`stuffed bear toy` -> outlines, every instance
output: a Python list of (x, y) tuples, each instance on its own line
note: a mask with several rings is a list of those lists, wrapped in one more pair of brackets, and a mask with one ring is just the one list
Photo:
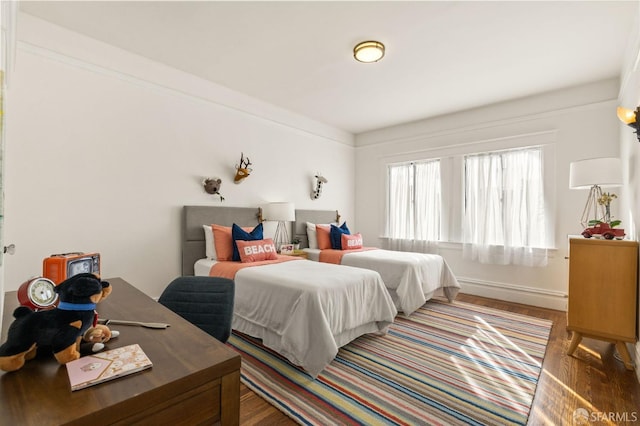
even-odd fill
[(95, 311), (96, 304), (112, 293), (110, 284), (89, 273), (82, 273), (67, 279), (55, 287), (60, 302), (56, 308), (34, 312), (28, 307), (20, 306), (13, 313), (15, 319), (8, 329), (7, 340), (0, 348), (0, 370), (7, 371), (20, 370), (26, 361), (35, 357), (37, 348), (50, 347), (56, 359), (61, 365), (80, 357), (79, 347), (82, 340), (90, 342), (107, 342), (112, 334), (107, 326), (94, 324), (97, 317)]

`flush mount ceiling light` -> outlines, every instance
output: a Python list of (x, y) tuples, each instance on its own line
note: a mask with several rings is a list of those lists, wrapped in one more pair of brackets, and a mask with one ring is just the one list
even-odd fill
[(367, 63), (377, 62), (384, 57), (385, 52), (385, 48), (383, 44), (377, 41), (365, 41), (358, 44), (354, 47), (354, 58), (360, 62)]

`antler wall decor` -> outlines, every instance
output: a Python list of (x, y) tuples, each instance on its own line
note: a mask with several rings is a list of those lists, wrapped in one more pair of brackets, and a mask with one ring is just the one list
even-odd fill
[(221, 179), (217, 178), (206, 178), (202, 183), (205, 191), (210, 194), (219, 196), (221, 202), (224, 201), (224, 198), (219, 191), (221, 186)]
[(248, 167), (252, 164), (249, 158), (244, 159), (243, 153), (241, 153), (240, 163), (235, 165), (236, 170), (236, 174), (234, 179), (234, 183), (238, 184), (239, 183), (249, 176), (253, 169)]
[(314, 200), (319, 198), (321, 194), (323, 184), (328, 182), (328, 180), (319, 173), (315, 175), (315, 176), (316, 181), (315, 188), (311, 193), (311, 198)]

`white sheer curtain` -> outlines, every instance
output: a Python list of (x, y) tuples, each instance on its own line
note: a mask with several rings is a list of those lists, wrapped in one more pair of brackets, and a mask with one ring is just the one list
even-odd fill
[(512, 264), (530, 266), (544, 266), (548, 263), (545, 237), (546, 225), (544, 206), (542, 152), (539, 147), (519, 150), (482, 154), (465, 157), (465, 203), (463, 256), (467, 259), (476, 260), (481, 263), (502, 264)]
[(436, 248), (435, 243), (439, 238), (440, 232), (441, 187), (440, 176), (440, 164), (438, 160), (431, 161), (389, 166), (389, 194), (387, 232), (387, 238), (383, 241), (384, 248), (403, 251), (433, 252)]
[(413, 195), (413, 166), (409, 164), (405, 165), (395, 165), (389, 167), (389, 197), (387, 235), (391, 238), (409, 238), (413, 230), (413, 209), (412, 205)]

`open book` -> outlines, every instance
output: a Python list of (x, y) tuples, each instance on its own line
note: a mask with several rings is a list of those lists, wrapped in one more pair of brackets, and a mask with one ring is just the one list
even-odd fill
[(137, 372), (151, 367), (152, 363), (137, 343), (126, 346), (113, 349), (87, 356), (82, 357), (76, 360), (66, 363), (67, 370), (70, 381), (72, 391), (82, 389), (100, 383)]

